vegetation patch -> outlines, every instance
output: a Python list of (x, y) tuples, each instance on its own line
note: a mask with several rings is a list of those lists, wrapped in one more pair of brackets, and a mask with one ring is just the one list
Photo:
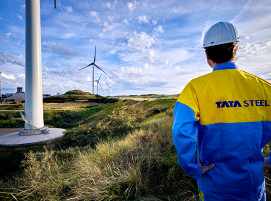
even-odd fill
[(78, 90), (71, 90), (73, 91), (69, 91), (62, 95), (49, 96), (49, 97), (44, 98), (43, 101), (45, 103), (61, 103), (79, 101), (84, 101), (102, 103), (113, 103), (118, 101), (118, 99), (114, 98), (108, 98), (97, 95), (94, 95), (87, 92), (85, 92)]
[[(171, 130), (173, 119), (173, 110), (177, 97), (171, 98), (155, 99), (150, 101), (121, 100), (117, 102), (103, 104), (97, 103), (75, 109), (65, 110), (49, 110), (44, 113), (48, 125), (66, 127), (67, 131), (63, 137), (44, 145), (33, 145), (25, 147), (0, 147), (0, 163), (6, 165), (0, 166), (1, 175), (0, 180), (0, 199), (5, 200), (105, 200), (141, 200), (149, 201), (166, 200), (198, 200), (198, 190), (196, 181), (186, 175), (178, 165), (176, 151), (171, 138)], [(265, 170), (267, 191), (268, 196), (270, 196), (270, 170)], [(270, 150), (270, 143), (263, 151), (266, 157)]]

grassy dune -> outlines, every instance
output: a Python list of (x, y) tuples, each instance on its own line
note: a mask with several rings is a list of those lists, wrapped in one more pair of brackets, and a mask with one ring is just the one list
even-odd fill
[(33, 153), (32, 151), (27, 154), (23, 164), (25, 168), (22, 174), (10, 182), (2, 183), (2, 187), (4, 186), (3, 198), (10, 198), (14, 197), (19, 200), (52, 200), (161, 200), (188, 200), (196, 197), (197, 191), (194, 181), (185, 175), (178, 166), (176, 159), (176, 155), (171, 138), (172, 112), (172, 108), (162, 113), (157, 114), (140, 122), (140, 126), (123, 137), (112, 138), (103, 140), (96, 145), (94, 149), (88, 146), (81, 148), (75, 147), (57, 151), (44, 147), (45, 151)]
[[(20, 148), (10, 148), (6, 151), (17, 149), (25, 154), (20, 163), (20, 168), (13, 176), (1, 177), (0, 184), (0, 199), (5, 200), (91, 200), (95, 201), (102, 200), (143, 200), (147, 201), (168, 200), (198, 200), (198, 192), (196, 181), (187, 176), (177, 164), (176, 152), (171, 137), (171, 128), (173, 120), (173, 107), (177, 98), (162, 98), (164, 99), (141, 100), (120, 100), (114, 103), (91, 105), (76, 109), (64, 110), (64, 112), (76, 112), (66, 116), (65, 121), (72, 117), (75, 126), (68, 129), (64, 137), (47, 144)], [(266, 171), (267, 185), (267, 193), (270, 198), (270, 172)], [(268, 145), (263, 152), (266, 156), (270, 150)], [(56, 118), (51, 124), (59, 122)]]

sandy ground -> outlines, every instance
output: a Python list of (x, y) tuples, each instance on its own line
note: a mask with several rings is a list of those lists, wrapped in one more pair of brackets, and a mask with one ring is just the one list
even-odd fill
[(21, 130), (19, 129), (24, 129), (22, 128), (0, 128), (0, 136), (14, 132)]

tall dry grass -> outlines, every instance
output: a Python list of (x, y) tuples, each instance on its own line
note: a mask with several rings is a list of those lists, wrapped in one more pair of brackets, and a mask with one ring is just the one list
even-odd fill
[(36, 153), (30, 152), (26, 157), (24, 164), (26, 168), (22, 176), (14, 178), (13, 182), (1, 184), (1, 197), (5, 199), (30, 200), (138, 200), (189, 200), (197, 197), (197, 189), (194, 181), (185, 175), (178, 166), (174, 147), (171, 138), (171, 131), (172, 119), (171, 112), (167, 112), (162, 115), (160, 114), (145, 123), (142, 129), (135, 130), (123, 139), (105, 142), (100, 142), (95, 149), (88, 147), (83, 150), (72, 148), (63, 151), (58, 151), (46, 150), (42, 153)]

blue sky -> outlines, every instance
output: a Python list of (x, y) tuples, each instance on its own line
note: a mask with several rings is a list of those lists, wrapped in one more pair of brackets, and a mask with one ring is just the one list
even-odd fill
[[(102, 74), (101, 83), (103, 89), (99, 89), (100, 95), (108, 95), (107, 85), (112, 86), (110, 95), (152, 94), (178, 94), (191, 79), (212, 71), (206, 62), (204, 51), (202, 47), (202, 38), (210, 26), (219, 21), (230, 21), (238, 28), (240, 40), (236, 63), (239, 68), (268, 80), (271, 81), (271, 0), (252, 1), (248, 0), (169, 0), (165, 1), (151, 0), (91, 0), (87, 1), (57, 0), (57, 9), (54, 9), (53, 0), (41, 0), (41, 28), (43, 83), (43, 93), (55, 94), (74, 89), (92, 92), (92, 68), (80, 69), (93, 61), (95, 44), (97, 48), (96, 64), (106, 71), (108, 75)], [(0, 13), (0, 72), (2, 72), (2, 92), (15, 92), (17, 86), (24, 86), (25, 74), (25, 5), (23, 0), (6, 0), (1, 2)], [(99, 78), (101, 71), (95, 69), (95, 79)]]

